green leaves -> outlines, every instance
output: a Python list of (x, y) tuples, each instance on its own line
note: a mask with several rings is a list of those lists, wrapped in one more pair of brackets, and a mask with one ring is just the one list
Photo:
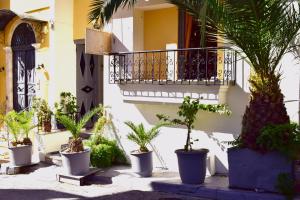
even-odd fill
[(31, 111), (25, 111), (19, 112), (19, 113), (13, 110), (13, 111), (8, 112), (6, 115), (0, 115), (0, 121), (4, 121), (4, 122), (8, 129), (9, 133), (13, 135), (13, 139), (15, 143), (21, 142), (20, 141), (23, 133), (25, 136), (25, 138), (28, 138), (28, 135), (30, 131), (31, 130), (37, 126), (33, 125), (33, 112)]
[(127, 6), (131, 7), (135, 4), (137, 0), (92, 0), (90, 6), (90, 10), (88, 15), (89, 23), (93, 22), (97, 22), (99, 23), (99, 27), (102, 27), (104, 24), (109, 22), (115, 12), (117, 11), (119, 7), (123, 7), (123, 8)]
[(73, 119), (75, 119), (78, 107), (76, 101), (76, 97), (69, 92), (62, 92), (60, 95), (60, 101), (58, 104), (57, 102), (54, 104), (56, 111), (55, 115), (66, 115)]
[(186, 143), (184, 148), (186, 151), (191, 150), (192, 150), (192, 144), (190, 136), (191, 131), (194, 126), (193, 125), (196, 119), (196, 116), (199, 110), (201, 110), (214, 113), (230, 115), (231, 111), (229, 110), (227, 105), (221, 104), (212, 105), (210, 104), (200, 104), (200, 99), (192, 100), (191, 97), (187, 96), (188, 97), (185, 97), (182, 103), (179, 108), (179, 110), (177, 113), (180, 118), (170, 119), (170, 117), (162, 114), (157, 114), (158, 119), (171, 124), (179, 125), (183, 125), (187, 127), (188, 130)]
[(127, 135), (127, 138), (138, 145), (139, 145), (140, 149), (138, 149), (142, 152), (147, 152), (149, 151), (147, 147), (147, 146), (151, 141), (157, 137), (159, 133), (159, 129), (164, 126), (169, 125), (169, 123), (163, 122), (157, 124), (149, 130), (147, 131), (142, 123), (137, 125), (130, 121), (125, 122), (125, 124), (134, 132), (132, 132)]
[(57, 117), (58, 121), (65, 126), (65, 128), (71, 132), (74, 139), (75, 139), (79, 138), (81, 130), (92, 117), (101, 110), (101, 107), (97, 107), (92, 110), (84, 115), (78, 123), (76, 121), (69, 117), (64, 115), (58, 116)]
[(290, 124), (268, 125), (261, 130), (261, 134), (257, 139), (257, 144), (263, 149), (267, 151), (278, 151), (282, 153), (292, 160), (296, 159), (300, 152), (300, 130), (298, 125), (294, 123)]

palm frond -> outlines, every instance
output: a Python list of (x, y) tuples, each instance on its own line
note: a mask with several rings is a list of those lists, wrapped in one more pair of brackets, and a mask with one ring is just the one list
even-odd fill
[(160, 128), (162, 128), (162, 127), (171, 125), (173, 123), (165, 122), (161, 122), (157, 124), (149, 130), (147, 134), (149, 139), (149, 141), (151, 141), (156, 138), (159, 134), (160, 132)]
[[(233, 44), (240, 48), (247, 56), (256, 72), (265, 76), (275, 72), (276, 68), (283, 56), (287, 51), (288, 47), (299, 31), (300, 28), (299, 1), (269, 0), (262, 0), (258, 1), (250, 0), (222, 0), (206, 0), (202, 1), (194, 0), (169, 0), (167, 1), (175, 5), (180, 9), (190, 13), (195, 19), (204, 23), (211, 28), (215, 29), (218, 34), (225, 37), (229, 43)], [(201, 36), (205, 31), (201, 25)], [(205, 18), (202, 17), (206, 14)]]
[(125, 6), (131, 7), (135, 4), (137, 0), (92, 0), (91, 4), (90, 5), (90, 10), (88, 16), (89, 21), (90, 23), (96, 20), (97, 22), (99, 19), (100, 23), (100, 26), (103, 26), (104, 24), (109, 22), (115, 12), (121, 7), (127, 7)]
[(7, 128), (9, 133), (12, 134), (14, 141), (17, 142), (19, 141), (19, 137), (21, 133), (21, 128), (20, 124), (18, 120), (18, 114), (15, 110), (9, 112), (4, 116), (2, 116), (2, 120), (3, 120)]
[(137, 125), (130, 121), (125, 122), (125, 124), (134, 132), (129, 133), (127, 137), (130, 140), (138, 145), (139, 145), (141, 151), (145, 151), (145, 152), (149, 151), (147, 148), (147, 146), (153, 139), (157, 137), (159, 133), (159, 129), (164, 126), (170, 125), (170, 123), (166, 122), (162, 122), (158, 124), (153, 127), (148, 131), (147, 131), (142, 123)]
[(76, 130), (77, 133), (76, 138), (79, 137), (79, 134), (82, 129), (87, 123), (91, 118), (99, 112), (100, 112), (102, 108), (101, 107), (97, 107), (95, 108), (84, 115), (78, 123), (77, 122), (76, 128), (77, 132)]
[(63, 124), (67, 130), (69, 130), (74, 138), (77, 138), (80, 132), (78, 132), (77, 125), (75, 121), (69, 117), (64, 115), (59, 115), (61, 116), (57, 116), (57, 121), (58, 119), (59, 123)]

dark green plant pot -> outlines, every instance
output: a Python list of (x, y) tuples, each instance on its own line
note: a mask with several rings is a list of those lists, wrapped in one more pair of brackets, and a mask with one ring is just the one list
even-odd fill
[(278, 152), (274, 151), (275, 152), (262, 153), (246, 148), (229, 148), (228, 151), (229, 177), (229, 187), (234, 188), (265, 191), (272, 192), (279, 192), (276, 188), (277, 181), (278, 175), (282, 173), (289, 174), (292, 176), (294, 168), (293, 161), (288, 160), (288, 158), (282, 154)]
[(152, 155), (152, 151), (148, 152), (138, 152), (134, 151), (132, 152), (131, 153), (131, 162), (133, 171), (137, 174), (142, 177), (148, 177), (152, 176), (153, 166)]
[(190, 151), (184, 151), (183, 149), (179, 149), (174, 152), (177, 154), (179, 171), (180, 177), (182, 181), (182, 183), (189, 184), (201, 184), (204, 182), (206, 174), (206, 167), (207, 153), (210, 152), (206, 149), (202, 149)]

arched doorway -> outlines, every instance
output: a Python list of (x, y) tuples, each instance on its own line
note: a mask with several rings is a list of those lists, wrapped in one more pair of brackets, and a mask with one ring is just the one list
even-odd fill
[(35, 89), (35, 48), (31, 45), (36, 42), (34, 31), (30, 25), (26, 23), (22, 23), (18, 25), (13, 34), (11, 44), (13, 56), (13, 108), (17, 111), (23, 110), (31, 105), (32, 98), (34, 97), (36, 92)]

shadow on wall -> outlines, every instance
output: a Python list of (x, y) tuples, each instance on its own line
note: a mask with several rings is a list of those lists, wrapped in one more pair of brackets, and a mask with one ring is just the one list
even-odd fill
[[(208, 133), (215, 132), (220, 132), (224, 133), (233, 134), (236, 138), (239, 134), (241, 129), (241, 125), (242, 117), (249, 99), (249, 94), (245, 92), (237, 86), (231, 86), (227, 92), (227, 97), (226, 101), (229, 107), (232, 112), (232, 116), (227, 116), (204, 112), (200, 111), (198, 114), (197, 119), (194, 130), (204, 131)], [(177, 117), (176, 113), (180, 104), (176, 104), (168, 103), (165, 104), (159, 103), (148, 104), (141, 102), (139, 104), (135, 104), (137, 108), (149, 124), (154, 124), (158, 122), (156, 114), (160, 113), (168, 115), (171, 117)], [(206, 96), (210, 96), (216, 95), (217, 97), (216, 90), (209, 92), (211, 87), (208, 87), (206, 91), (197, 92), (200, 94), (201, 92), (207, 93)], [(177, 90), (180, 92), (189, 93), (194, 91), (187, 91), (185, 86), (184, 88)]]
[[(215, 157), (215, 161), (216, 171), (220, 173), (226, 173), (228, 164), (227, 163), (227, 148), (230, 146), (225, 142), (232, 140), (240, 134), (242, 118), (247, 104), (249, 99), (249, 94), (245, 92), (238, 86), (231, 86), (227, 92), (226, 101), (233, 114), (229, 116), (225, 115), (220, 115), (213, 113), (209, 113), (200, 111), (198, 114), (197, 119), (193, 133), (195, 134), (194, 137), (200, 138), (208, 138), (209, 140), (208, 146)], [(158, 122), (158, 119), (156, 118), (156, 114), (161, 113), (168, 115), (173, 118), (173, 117), (177, 117), (176, 115), (178, 108), (180, 104), (160, 103), (156, 103), (148, 104), (140, 102), (139, 104), (135, 104), (136, 107), (142, 115), (147, 122), (152, 125)], [(158, 156), (162, 166), (165, 166), (164, 160), (163, 156)], [(177, 127), (183, 130), (181, 132), (185, 133), (186, 130), (182, 129), (184, 127)], [(160, 152), (158, 151), (157, 155), (160, 155)], [(211, 89), (209, 86), (207, 90)], [(204, 133), (206, 135), (199, 135)]]
[[(112, 34), (112, 52), (126, 52), (130, 51), (128, 49), (120, 39), (114, 34)], [(122, 34), (123, 36), (123, 33)]]
[[(219, 97), (218, 98), (220, 86), (208, 86), (186, 85), (163, 85), (141, 84), (129, 84), (127, 85), (120, 85), (120, 90), (123, 96), (126, 97), (139, 97), (160, 98), (181, 99), (185, 96), (190, 96), (193, 98), (199, 98), (205, 100), (210, 100), (217, 101)], [(199, 87), (201, 87), (201, 90), (199, 90)]]

